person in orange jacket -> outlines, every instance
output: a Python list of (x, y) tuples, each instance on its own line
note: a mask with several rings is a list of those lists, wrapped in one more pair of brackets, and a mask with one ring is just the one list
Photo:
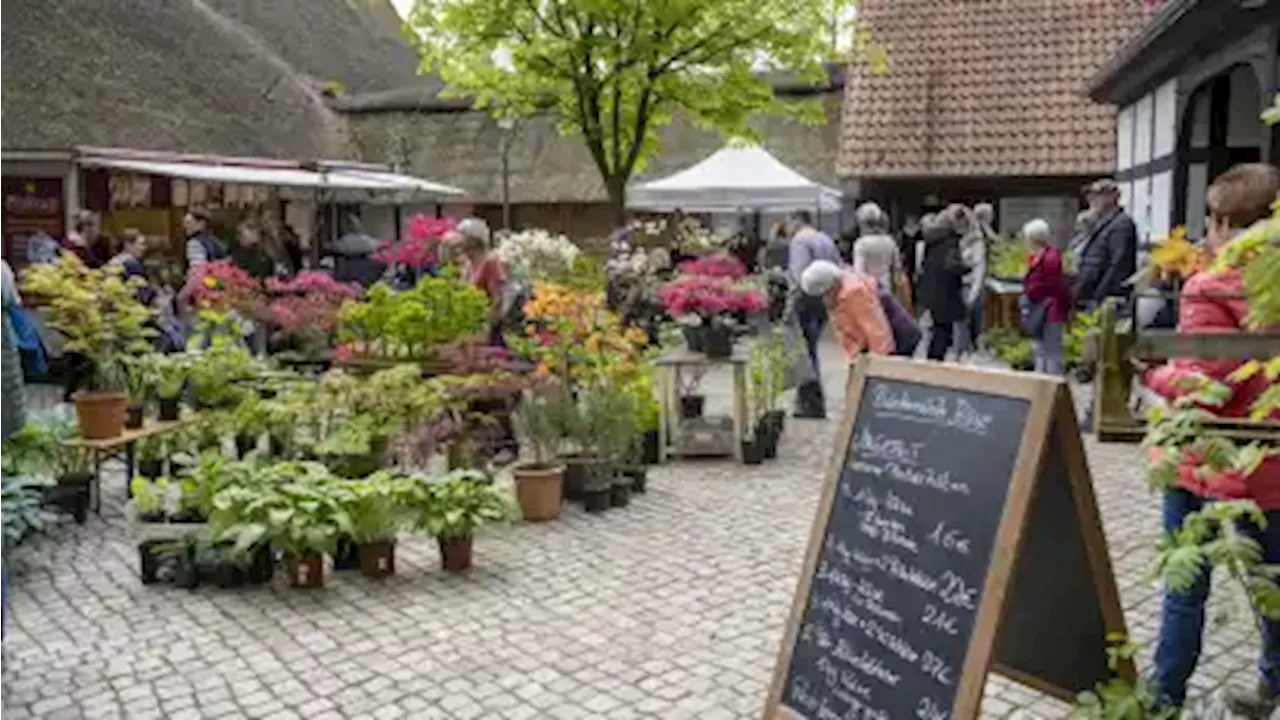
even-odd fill
[(826, 260), (816, 260), (806, 267), (800, 279), (801, 290), (808, 296), (825, 298), (830, 318), (848, 358), (852, 360), (865, 351), (888, 355), (896, 351), (893, 335), (881, 303), (875, 277), (846, 268)]
[[(1188, 451), (1181, 460), (1177, 486), (1164, 492), (1164, 528), (1171, 533), (1179, 529), (1187, 516), (1215, 500), (1251, 499), (1266, 513), (1266, 529), (1253, 526), (1240, 528), (1260, 543), (1266, 565), (1280, 564), (1280, 457), (1270, 456), (1249, 476), (1236, 472), (1197, 474), (1203, 459)], [(1162, 701), (1171, 706), (1181, 706), (1185, 699), (1187, 682), (1194, 670), (1200, 653), (1210, 581), (1206, 570), (1186, 592), (1165, 591), (1159, 636), (1154, 662), (1154, 681)], [(1264, 164), (1237, 165), (1218, 177), (1207, 190), (1209, 213), (1205, 247), (1211, 255), (1253, 224), (1269, 216), (1280, 189), (1280, 169)], [(1180, 299), (1178, 332), (1189, 334), (1245, 332), (1248, 310), (1240, 268), (1219, 272), (1205, 270), (1192, 275), (1185, 284)], [(1223, 406), (1204, 408), (1224, 417), (1247, 417), (1254, 402), (1270, 384), (1260, 373), (1242, 383), (1230, 378), (1240, 362), (1179, 358), (1143, 373), (1145, 387), (1170, 401), (1189, 391), (1188, 381), (1204, 376), (1231, 386), (1232, 396)], [(1223, 701), (1233, 712), (1249, 717), (1267, 717), (1280, 703), (1280, 622), (1264, 620), (1258, 687), (1249, 689), (1228, 688)]]

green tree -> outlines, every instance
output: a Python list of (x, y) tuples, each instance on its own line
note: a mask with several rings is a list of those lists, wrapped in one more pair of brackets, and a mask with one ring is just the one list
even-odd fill
[(476, 107), (507, 117), (550, 112), (563, 134), (581, 134), (619, 216), (625, 204), (626, 184), (659, 149), (659, 130), (680, 113), (699, 127), (713, 129), (728, 137), (757, 138), (749, 120), (763, 112), (783, 112), (808, 123), (823, 119), (820, 102), (787, 102), (776, 97), (761, 70), (784, 70), (805, 81), (825, 81), (823, 61), (831, 59), (833, 30), (848, 27), (851, 48), (866, 44), (849, 20), (855, 0), (418, 0), (406, 23), (421, 50), (424, 71), (441, 73), (451, 95), (472, 97)]

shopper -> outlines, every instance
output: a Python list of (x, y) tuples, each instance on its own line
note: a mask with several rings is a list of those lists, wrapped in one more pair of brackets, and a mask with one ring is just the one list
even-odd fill
[(953, 340), (954, 325), (964, 319), (966, 311), (962, 291), (962, 279), (968, 270), (961, 257), (957, 224), (961, 217), (959, 206), (952, 206), (934, 218), (923, 229), (924, 249), (921, 264), (921, 277), (918, 290), (920, 303), (930, 314), (932, 325), (927, 357), (932, 360), (943, 360)]
[[(1236, 471), (1204, 472), (1197, 457), (1186, 455), (1182, 460), (1177, 487), (1165, 491), (1163, 516), (1165, 532), (1176, 533), (1188, 516), (1216, 500), (1252, 500), (1265, 512), (1266, 527), (1251, 525), (1237, 528), (1259, 543), (1263, 562), (1270, 566), (1280, 564), (1280, 457), (1271, 454), (1251, 475)], [(1179, 708), (1185, 700), (1187, 683), (1196, 666), (1200, 654), (1210, 582), (1208, 570), (1204, 568), (1190, 589), (1183, 591), (1165, 590), (1154, 667), (1154, 681), (1163, 702)], [(1205, 247), (1213, 254), (1244, 229), (1268, 215), (1280, 189), (1280, 170), (1264, 164), (1237, 165), (1215, 179), (1207, 191), (1208, 221)], [(1178, 332), (1190, 334), (1241, 332), (1249, 310), (1239, 267), (1220, 272), (1202, 271), (1187, 279), (1181, 294)], [(1228, 385), (1233, 392), (1223, 406), (1205, 409), (1225, 417), (1246, 417), (1253, 402), (1274, 383), (1259, 373), (1244, 381), (1232, 376), (1240, 363), (1179, 358), (1144, 373), (1144, 384), (1156, 393), (1171, 400), (1193, 389), (1197, 378), (1208, 377)], [(1266, 718), (1280, 703), (1280, 622), (1260, 617), (1262, 647), (1255, 689), (1228, 688), (1222, 697), (1229, 712), (1251, 718)]]
[(121, 249), (111, 260), (109, 264), (121, 266), (123, 277), (127, 280), (137, 279), (141, 284), (136, 293), (139, 300), (145, 304), (150, 304), (154, 298), (156, 291), (148, 284), (142, 260), (146, 252), (146, 238), (141, 232), (134, 228), (127, 228), (121, 234)]
[[(864, 273), (837, 266), (829, 261), (816, 261), (807, 268), (801, 280), (802, 290), (808, 295), (825, 299), (833, 326), (850, 362), (863, 353), (910, 355), (920, 335), (908, 315), (897, 305), (885, 306), (885, 302), (896, 303), (892, 295), (878, 289), (874, 279)], [(888, 312), (896, 307), (897, 313)]]
[(853, 267), (858, 272), (867, 274), (876, 280), (878, 289), (894, 291), (894, 274), (901, 269), (901, 262), (896, 241), (889, 233), (889, 218), (877, 204), (869, 202), (859, 206), (855, 212), (859, 235), (852, 248)]
[(1052, 244), (1053, 240), (1050, 226), (1042, 219), (1034, 219), (1025, 225), (1022, 232), (1025, 239), (1031, 244), (1032, 254), (1024, 281), (1025, 300), (1041, 314), (1039, 326), (1033, 333), (1035, 371), (1055, 375), (1063, 375), (1063, 332), (1071, 311), (1071, 294), (1068, 281), (1063, 271), (1061, 252)]
[(188, 272), (206, 262), (220, 260), (226, 258), (227, 252), (220, 241), (212, 234), (210, 217), (204, 209), (192, 208), (184, 215), (183, 225), (186, 236), (185, 253)]
[(91, 268), (101, 267), (105, 261), (103, 249), (105, 242), (100, 231), (101, 223), (99, 215), (93, 211), (83, 210), (77, 213), (72, 232), (67, 234), (62, 249), (75, 255), (87, 266)]
[(255, 221), (247, 219), (237, 224), (235, 243), (230, 252), (231, 262), (252, 277), (259, 280), (274, 276), (275, 270), (275, 262), (264, 250), (262, 244), (262, 229)]
[(1091, 310), (1108, 297), (1125, 297), (1129, 294), (1126, 282), (1137, 270), (1137, 237), (1134, 222), (1119, 204), (1119, 188), (1113, 180), (1103, 178), (1091, 184), (1087, 190), (1089, 205), (1096, 218), (1089, 233), (1079, 247), (1078, 270), (1073, 291), (1075, 302), (1084, 309)]
[(789, 215), (785, 226), (789, 236), (788, 257), (789, 301), (792, 317), (803, 336), (812, 373), (810, 378), (797, 387), (797, 408), (794, 416), (804, 418), (826, 418), (818, 352), (821, 336), (827, 321), (827, 310), (821, 298), (808, 295), (800, 289), (800, 279), (810, 264), (823, 259), (838, 265), (842, 262), (839, 252), (831, 237), (813, 227), (811, 214), (805, 210), (798, 210)]

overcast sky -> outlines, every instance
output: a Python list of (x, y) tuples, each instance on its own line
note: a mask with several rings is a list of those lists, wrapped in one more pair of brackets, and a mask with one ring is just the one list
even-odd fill
[(391, 0), (392, 4), (402, 17), (404, 17), (414, 4), (414, 0)]

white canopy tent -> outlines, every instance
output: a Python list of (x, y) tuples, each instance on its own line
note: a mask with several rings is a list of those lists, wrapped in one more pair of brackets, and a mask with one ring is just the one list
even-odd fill
[(746, 210), (779, 212), (801, 209), (838, 212), (841, 206), (841, 195), (839, 191), (812, 181), (780, 162), (767, 151), (759, 146), (726, 146), (690, 168), (660, 179), (634, 185), (628, 189), (627, 208), (665, 212), (679, 210), (691, 213), (730, 213)]

